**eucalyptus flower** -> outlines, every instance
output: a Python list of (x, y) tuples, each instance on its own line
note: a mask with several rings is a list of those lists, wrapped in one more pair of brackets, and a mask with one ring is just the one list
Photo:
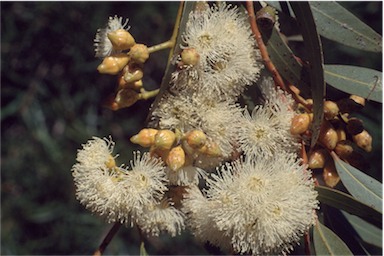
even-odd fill
[(109, 33), (117, 31), (121, 29), (126, 31), (129, 30), (130, 26), (127, 26), (128, 22), (128, 18), (123, 24), (123, 18), (121, 17), (117, 17), (117, 15), (113, 16), (115, 17), (109, 17), (108, 23), (107, 24), (105, 28), (102, 28), (98, 29), (94, 40), (95, 52), (95, 56), (97, 57), (101, 57), (101, 58), (109, 56), (114, 53), (118, 53), (121, 51), (119, 50), (113, 49), (113, 45), (111, 41), (108, 37)]

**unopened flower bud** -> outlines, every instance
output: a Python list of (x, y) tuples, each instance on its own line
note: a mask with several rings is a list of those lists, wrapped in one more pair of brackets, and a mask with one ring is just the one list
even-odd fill
[(312, 169), (324, 168), (326, 159), (328, 158), (327, 151), (324, 149), (317, 149), (310, 153), (308, 162), (308, 166), (311, 170)]
[(149, 57), (149, 53), (148, 48), (146, 45), (142, 44), (135, 44), (130, 50), (129, 55), (134, 62), (143, 64)]
[(307, 129), (308, 130), (310, 123), (310, 116), (307, 114), (309, 113), (305, 113), (296, 115), (292, 118), (291, 124), (290, 131), (292, 135), (296, 135), (304, 133)]
[(327, 120), (330, 120), (337, 116), (339, 112), (339, 108), (337, 104), (335, 102), (331, 101), (325, 101), (324, 104), (324, 115)]
[(324, 168), (323, 171), (323, 178), (327, 186), (332, 188), (336, 186), (340, 180), (340, 178), (337, 172), (333, 159), (330, 158), (326, 163)]
[(195, 66), (199, 61), (200, 57), (196, 50), (197, 49), (191, 48), (185, 48), (181, 53), (181, 61), (182, 61), (184, 65), (190, 65)]
[(130, 141), (133, 143), (138, 144), (143, 147), (149, 147), (153, 145), (154, 145), (155, 139), (155, 135), (156, 135), (158, 131), (155, 129), (150, 128), (146, 128), (144, 129), (143, 129), (137, 134), (131, 137)]
[(346, 140), (346, 133), (344, 129), (340, 127), (336, 130), (336, 132), (338, 137), (338, 141), (342, 141)]
[(108, 169), (114, 169), (112, 168), (116, 167), (116, 165), (115, 158), (111, 155), (110, 155), (107, 162), (105, 164)]
[(328, 121), (324, 120), (320, 130), (319, 139), (320, 142), (327, 148), (331, 150), (333, 150), (335, 147), (338, 140), (338, 136), (336, 131), (333, 127)]
[(166, 159), (166, 163), (168, 166), (172, 171), (176, 171), (183, 167), (185, 163), (185, 153), (182, 147), (180, 146), (178, 146), (171, 149)]
[(121, 53), (122, 54), (118, 54), (110, 56), (104, 58), (102, 62), (98, 67), (97, 70), (100, 72), (98, 73), (115, 75), (120, 71), (128, 64), (129, 60), (129, 58), (127, 54)]
[(143, 72), (141, 68), (135, 68), (131, 70), (128, 70), (124, 75), (124, 79), (126, 83), (131, 83), (142, 79), (143, 77)]
[(205, 133), (199, 130), (192, 130), (185, 135), (185, 138), (189, 146), (196, 149), (196, 148), (200, 148), (204, 146), (207, 140)]
[(159, 130), (155, 136), (155, 138), (154, 145), (156, 149), (164, 150), (168, 150), (171, 149), (176, 140), (176, 134), (169, 130)]
[(362, 97), (355, 95), (350, 95), (350, 97), (348, 97), (356, 103), (362, 106), (365, 106), (365, 99)]
[(128, 89), (120, 89), (116, 95), (115, 100), (116, 105), (117, 103), (117, 109), (119, 109), (132, 106), (135, 103), (140, 99), (140, 95), (135, 91), (131, 89), (127, 88)]
[(353, 151), (353, 147), (351, 142), (346, 140), (342, 140), (344, 141), (339, 141), (336, 146), (334, 150), (337, 155), (344, 159), (351, 155)]
[(222, 153), (219, 147), (215, 142), (207, 141), (205, 145), (199, 149), (198, 150), (199, 152), (212, 157), (218, 157), (222, 156)]
[(107, 34), (108, 37), (112, 44), (114, 49), (117, 50), (126, 50), (130, 48), (135, 45), (135, 41), (131, 34), (127, 31), (124, 29), (118, 29)]
[(367, 152), (371, 152), (372, 148), (372, 138), (370, 134), (365, 130), (362, 131), (362, 132), (358, 134), (353, 136), (353, 139), (356, 144), (361, 148), (365, 150)]
[(352, 135), (356, 135), (360, 133), (364, 130), (363, 121), (357, 118), (350, 118), (348, 121), (346, 128), (347, 128), (348, 133)]

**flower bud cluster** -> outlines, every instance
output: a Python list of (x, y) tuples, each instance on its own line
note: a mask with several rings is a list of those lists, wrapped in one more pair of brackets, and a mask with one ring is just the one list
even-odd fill
[[(200, 130), (191, 130), (186, 133), (182, 133), (178, 130), (175, 132), (166, 129), (160, 130), (149, 128), (144, 128), (137, 134), (131, 137), (131, 142), (150, 149), (151, 156), (160, 157), (168, 167), (168, 175), (172, 177), (178, 176), (177, 177), (174, 185), (187, 185), (193, 183), (197, 183), (201, 172), (197, 171), (196, 168), (186, 168), (191, 167), (198, 157), (217, 157), (221, 156), (221, 151), (217, 144), (209, 140), (204, 132)], [(186, 171), (192, 174), (190, 178), (184, 175)]]
[[(117, 166), (109, 151), (101, 160), (88, 150), (86, 155), (104, 166), (89, 174), (90, 167), (77, 163), (73, 169), (80, 199), (87, 207), (112, 221), (127, 222), (132, 219), (143, 231), (155, 235), (164, 230), (174, 235), (182, 230), (185, 221), (198, 238), (233, 252), (244, 254), (288, 253), (300, 238), (316, 221), (315, 213), (318, 203), (311, 173), (298, 156), (298, 136), (308, 132), (313, 115), (307, 112), (295, 117), (295, 103), (290, 95), (276, 88), (272, 78), (263, 77), (258, 82), (262, 100), (249, 111), (240, 105), (240, 97), (247, 87), (257, 81), (262, 67), (260, 55), (255, 43), (246, 14), (238, 8), (224, 3), (215, 4), (197, 3), (194, 11), (190, 13), (182, 38), (181, 50), (175, 53), (175, 68), (169, 85), (153, 107), (150, 123), (130, 138), (131, 142), (148, 149), (149, 153), (142, 158), (136, 157), (131, 166), (134, 173)], [(96, 36), (96, 56), (104, 58), (98, 69), (100, 73), (117, 75), (118, 90), (107, 105), (114, 110), (130, 106), (143, 97), (143, 66), (149, 56), (149, 50), (145, 45), (137, 44), (122, 19), (116, 17), (110, 19), (106, 29), (101, 29)], [(339, 114), (330, 103), (328, 119), (335, 119)], [(333, 124), (328, 120), (329, 125), (324, 127), (324, 139), (333, 136), (329, 131)], [(326, 166), (326, 160), (311, 159), (312, 166)], [(202, 178), (206, 185), (206, 191), (202, 194), (197, 187)], [(336, 148), (331, 139), (326, 139), (327, 148)], [(327, 166), (327, 178), (334, 174), (332, 166)], [(181, 207), (177, 210), (169, 201), (170, 197), (174, 203)], [(90, 193), (83, 189), (83, 183), (90, 188)], [(107, 170), (119, 170), (118, 174)], [(97, 183), (91, 175), (97, 175)]]
[[(340, 100), (336, 102), (329, 100), (324, 101), (324, 119), (321, 125), (317, 148), (311, 151), (309, 157), (309, 167), (312, 169), (323, 169), (323, 177), (325, 182), (328, 186), (333, 187), (337, 184), (340, 179), (337, 174), (333, 160), (329, 153), (330, 151), (334, 151), (340, 158), (358, 168), (356, 159), (362, 159), (362, 155), (357, 151), (362, 150), (369, 153), (372, 149), (372, 136), (366, 131), (362, 120), (351, 116), (352, 112), (359, 110), (365, 106), (365, 99), (356, 95), (351, 95), (349, 98)], [(291, 133), (299, 135), (310, 135), (310, 131), (313, 117), (313, 113), (307, 109), (295, 115), (291, 124)], [(311, 108), (312, 99), (304, 101)], [(301, 92), (292, 88), (297, 95)]]
[(118, 77), (117, 88), (116, 93), (107, 100), (106, 105), (109, 109), (116, 110), (131, 106), (139, 100), (142, 99), (145, 92), (142, 81), (143, 75), (143, 65), (149, 57), (148, 47), (146, 45), (136, 43), (135, 39), (128, 31), (129, 27), (126, 28), (128, 20), (122, 25), (122, 18), (114, 17), (110, 17), (106, 28), (98, 30), (95, 40), (95, 47), (96, 57), (103, 58), (102, 62), (96, 69), (102, 74), (117, 75)]

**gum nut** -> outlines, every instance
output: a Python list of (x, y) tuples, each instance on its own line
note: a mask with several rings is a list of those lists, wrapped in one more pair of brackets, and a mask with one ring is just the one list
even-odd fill
[(337, 116), (339, 112), (339, 108), (337, 104), (335, 102), (331, 101), (325, 101), (324, 104), (324, 115), (327, 120), (331, 120), (332, 119), (336, 116)]
[(336, 186), (340, 180), (340, 178), (337, 172), (333, 159), (329, 159), (325, 165), (325, 166), (323, 170), (323, 178), (327, 186), (332, 188)]
[(189, 132), (188, 132), (186, 136), (187, 143), (193, 148), (200, 148), (204, 146), (207, 140), (205, 133), (199, 130), (193, 130)]
[(149, 57), (149, 52), (147, 46), (143, 44), (137, 44), (133, 46), (132, 47), (130, 50), (129, 55), (134, 62), (139, 63), (144, 63)]
[(327, 156), (327, 153), (325, 149), (318, 149), (316, 150), (315, 150), (310, 154), (308, 162), (308, 167), (311, 169), (325, 168), (324, 167)]
[(156, 135), (158, 131), (156, 129), (148, 128), (144, 128), (146, 129), (142, 129), (137, 135), (132, 136), (130, 140), (131, 140), (132, 143), (138, 144), (143, 147), (149, 147), (153, 145), (155, 140), (155, 135)]
[(166, 159), (166, 162), (168, 166), (172, 171), (176, 171), (183, 167), (185, 163), (185, 155), (184, 151), (181, 146), (178, 146), (171, 149)]
[(365, 130), (364, 131), (358, 134), (353, 136), (353, 139), (356, 144), (361, 148), (365, 150), (367, 152), (371, 152), (372, 148), (372, 138), (370, 134)]
[(353, 151), (353, 147), (351, 142), (350, 141), (342, 140), (344, 141), (339, 141), (336, 146), (334, 150), (336, 154), (342, 158), (346, 158), (351, 155)]
[(176, 139), (176, 136), (172, 131), (168, 130), (159, 130), (155, 136), (155, 140), (154, 145), (157, 149), (163, 149), (167, 150), (171, 149)]
[(185, 48), (181, 53), (181, 61), (182, 61), (184, 65), (190, 65), (195, 66), (199, 61), (200, 57), (196, 50), (197, 49), (191, 48)]
[(294, 116), (292, 119), (291, 124), (290, 131), (292, 135), (296, 135), (304, 133), (307, 129), (308, 130), (310, 123), (310, 118), (308, 114), (306, 113), (302, 113), (304, 114), (299, 114)]
[(356, 103), (362, 106), (365, 106), (365, 98), (355, 95), (350, 95), (350, 97), (348, 97)]
[(115, 50), (125, 50), (129, 49), (133, 46), (135, 45), (135, 41), (131, 34), (127, 31), (123, 29), (118, 29), (107, 34), (108, 39), (111, 41), (112, 45)]
[(327, 148), (331, 150), (333, 150), (336, 146), (336, 144), (338, 140), (338, 136), (336, 131), (333, 127), (328, 121), (324, 121), (321, 127), (319, 137), (319, 141)]
[(357, 118), (350, 118), (347, 123), (346, 130), (347, 128), (348, 133), (352, 135), (356, 135), (364, 131), (364, 128), (363, 121)]

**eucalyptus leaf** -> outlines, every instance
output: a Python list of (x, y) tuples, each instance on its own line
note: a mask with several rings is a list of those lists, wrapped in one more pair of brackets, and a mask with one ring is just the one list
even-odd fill
[(367, 205), (357, 200), (351, 196), (341, 191), (323, 186), (316, 186), (315, 188), (318, 192), (318, 197), (317, 197), (320, 202), (325, 204), (345, 211), (354, 215), (358, 216), (362, 218), (368, 222), (378, 227), (382, 227), (382, 214), (378, 211)]
[(331, 230), (322, 224), (318, 221), (313, 230), (314, 247), (317, 255), (353, 255), (353, 254), (343, 241)]
[(171, 39), (175, 40), (175, 44), (171, 50), (169, 54), (168, 60), (165, 72), (163, 76), (162, 81), (160, 86), (160, 90), (153, 103), (146, 120), (147, 124), (149, 122), (152, 116), (152, 113), (159, 103), (163, 95), (169, 88), (169, 84), (172, 76), (172, 72), (175, 70), (175, 66), (170, 63), (172, 59), (174, 54), (179, 54), (181, 48), (180, 47), (182, 40), (181, 36), (184, 32), (189, 18), (189, 14), (195, 9), (196, 2), (190, 1), (180, 2), (179, 12), (176, 18), (175, 26), (173, 34)]
[(344, 211), (341, 212), (344, 216), (349, 222), (353, 227), (362, 240), (367, 243), (374, 245), (378, 247), (382, 247), (382, 230), (358, 217), (350, 214)]
[(310, 4), (317, 27), (320, 34), (325, 37), (348, 46), (368, 51), (377, 52), (382, 52), (382, 37), (371, 28), (339, 4), (333, 1), (311, 1)]
[(382, 213), (382, 184), (378, 181), (350, 165), (341, 160), (333, 151), (331, 154), (334, 160), (337, 171), (344, 185), (347, 189), (355, 198), (364, 203), (370, 206), (376, 210)]
[(320, 128), (323, 118), (324, 113), (323, 108), (326, 87), (324, 81), (323, 60), (323, 56), (321, 44), (310, 6), (308, 2), (289, 2), (294, 12), (303, 36), (305, 47), (308, 55), (310, 79), (311, 85), (311, 90), (313, 102), (313, 113), (314, 115), (312, 123), (312, 128), (311, 147), (314, 147), (317, 141), (320, 132)]
[(362, 97), (382, 103), (382, 72), (367, 68), (363, 67), (344, 65), (325, 65), (325, 69), (324, 73), (326, 82), (333, 87), (350, 94), (354, 94)]
[(275, 66), (283, 78), (284, 77), (291, 84), (296, 85), (301, 90), (303, 94), (310, 95), (309, 80), (309, 75), (307, 71), (299, 61), (295, 57), (291, 50), (284, 41), (280, 35), (279, 31), (274, 27), (271, 31), (261, 30), (262, 35), (264, 43), (267, 48), (269, 56), (272, 62)]
[(144, 242), (141, 242), (140, 247), (140, 256), (148, 256), (148, 254), (145, 248), (145, 246)]

